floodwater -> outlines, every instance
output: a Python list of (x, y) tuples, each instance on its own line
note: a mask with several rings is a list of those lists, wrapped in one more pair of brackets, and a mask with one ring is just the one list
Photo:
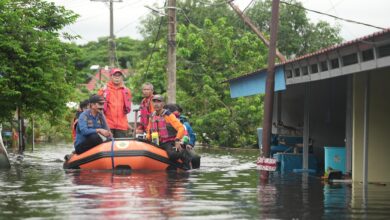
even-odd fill
[(91, 171), (63, 171), (62, 166), (62, 157), (73, 149), (70, 145), (40, 146), (33, 152), (26, 152), (23, 161), (18, 161), (11, 154), (12, 169), (0, 171), (0, 219), (168, 219), (390, 219), (390, 185), (369, 185), (365, 187), (360, 184), (325, 184), (318, 176), (292, 173), (271, 173), (268, 183), (259, 182), (259, 171), (254, 163), (259, 153), (255, 150), (198, 150), (202, 157), (200, 169), (185, 173), (147, 172), (118, 173)]

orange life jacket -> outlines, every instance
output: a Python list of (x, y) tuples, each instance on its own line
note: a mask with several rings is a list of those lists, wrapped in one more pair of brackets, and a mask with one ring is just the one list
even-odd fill
[(162, 114), (158, 115), (154, 112), (151, 116), (151, 125), (150, 132), (157, 132), (159, 136), (159, 142), (161, 143), (165, 143), (169, 141), (175, 141), (177, 132), (170, 123), (166, 123), (166, 121), (164, 117), (165, 114), (168, 115), (172, 113), (166, 110), (163, 110)]

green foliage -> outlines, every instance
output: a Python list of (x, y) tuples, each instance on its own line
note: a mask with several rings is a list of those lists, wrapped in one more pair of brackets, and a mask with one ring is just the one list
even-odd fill
[[(316, 24), (311, 23), (306, 15), (306, 11), (301, 8), (281, 3), (280, 6), (280, 19), (278, 35), (278, 48), (280, 52), (288, 57), (304, 55), (305, 54), (333, 44), (340, 43), (342, 39), (339, 35), (339, 27), (331, 27), (327, 22), (320, 22)], [(247, 10), (247, 14), (251, 19), (259, 28), (262, 32), (269, 32), (269, 24), (271, 16), (271, 8), (272, 0), (263, 0), (261, 1), (257, 1), (252, 7)], [(288, 0), (287, 2), (299, 6), (303, 5), (295, 0)]]
[[(177, 102), (183, 107), (198, 135), (198, 140), (219, 146), (234, 147), (249, 146), (256, 143), (256, 128), (261, 126), (263, 114), (263, 99), (262, 95), (231, 99), (228, 84), (222, 81), (249, 73), (266, 66), (268, 50), (261, 42), (243, 23), (227, 4), (209, 5), (204, 2), (216, 3), (220, 1), (206, 0), (201, 1), (191, 0), (179, 0), (177, 14)], [(17, 107), (21, 108), (26, 117), (33, 116), (39, 124), (39, 131), (43, 133), (49, 132), (63, 138), (68, 138), (69, 124), (73, 114), (64, 104), (69, 100), (80, 100), (80, 93), (76, 89), (76, 84), (85, 83), (91, 73), (89, 66), (98, 64), (102, 67), (108, 64), (108, 46), (107, 37), (101, 37), (98, 41), (79, 46), (61, 42), (58, 31), (68, 24), (74, 22), (77, 16), (71, 12), (41, 0), (1, 0), (0, 5), (0, 83), (1, 89), (0, 94), (0, 118), (10, 118)], [(142, 41), (125, 38), (116, 39), (117, 58), (119, 67), (128, 69), (136, 74), (126, 82), (133, 92), (133, 101), (141, 102), (141, 85), (145, 82), (152, 82), (156, 93), (165, 94), (167, 86), (166, 65), (167, 67), (166, 19), (151, 15), (141, 22), (141, 31), (144, 37)], [(278, 47), (281, 52), (289, 57), (300, 55), (340, 42), (339, 29), (324, 22), (310, 23), (304, 10), (281, 3)], [(269, 27), (271, 0), (258, 1), (246, 12), (267, 36)], [(81, 91), (83, 98), (87, 96), (88, 91)], [(62, 37), (69, 38), (75, 37), (65, 33)], [(296, 0), (289, 0), (296, 5)], [(160, 32), (155, 43), (158, 30)]]
[[(227, 79), (233, 78), (248, 73), (266, 66), (268, 50), (254, 34), (244, 26), (242, 22), (226, 4), (209, 6), (203, 2), (214, 2), (205, 0), (205, 1), (184, 0), (176, 2), (179, 8), (177, 16), (178, 23), (177, 32), (177, 101), (190, 117), (193, 126), (200, 140), (214, 145), (230, 147), (250, 146), (256, 143), (256, 128), (261, 126), (263, 114), (263, 96), (256, 96), (231, 99), (228, 84), (222, 82)], [(310, 23), (305, 12), (301, 9), (281, 4), (281, 22), (278, 42), (280, 51), (289, 56), (300, 55), (342, 41), (338, 34), (339, 30), (324, 22), (316, 24)], [(137, 74), (130, 82), (135, 89), (135, 100), (140, 101), (140, 85), (146, 81), (152, 82), (157, 93), (166, 93), (166, 60), (167, 48), (165, 34), (160, 33), (150, 66), (146, 55), (137, 67)], [(258, 1), (248, 10), (248, 14), (267, 36), (270, 17), (271, 0)], [(160, 18), (152, 15), (143, 21), (141, 29), (145, 39), (146, 51), (151, 51), (160, 22)], [(160, 32), (166, 33), (166, 22), (164, 18)]]
[(0, 28), (0, 87), (2, 88), (0, 92), (0, 118), (4, 120), (10, 117), (18, 107), (24, 117), (43, 117), (43, 115), (56, 119), (60, 118), (67, 110), (65, 105), (69, 97), (73, 94), (76, 76), (74, 66), (74, 59), (78, 51), (77, 45), (66, 43), (61, 41), (59, 32), (64, 26), (74, 22), (77, 16), (71, 12), (66, 10), (62, 7), (58, 7), (51, 3), (39, 0), (3, 0), (0, 4), (0, 20), (2, 24)]
[[(95, 65), (99, 65), (101, 68), (107, 65), (109, 61), (108, 54), (109, 49), (108, 46), (108, 37), (100, 37), (97, 42), (90, 42), (85, 45), (80, 46), (81, 51), (82, 51), (79, 57), (76, 61), (76, 69), (80, 72), (78, 80), (81, 83), (83, 83), (90, 78), (91, 73), (90, 66)], [(117, 66), (124, 69), (128, 69), (132, 70), (136, 66), (139, 61), (142, 50), (142, 45), (141, 41), (131, 39), (127, 37), (123, 37), (115, 39), (116, 48), (116, 52)]]
[[(226, 18), (221, 18), (214, 21), (205, 18), (201, 28), (191, 24), (187, 25), (183, 24), (178, 26), (177, 41), (177, 98), (178, 102), (192, 118), (192, 124), (198, 135), (199, 139), (214, 145), (230, 147), (248, 146), (256, 142), (255, 129), (260, 125), (261, 117), (262, 102), (258, 96), (246, 98), (230, 99), (228, 84), (221, 82), (227, 79), (252, 71), (265, 65), (267, 50), (253, 33), (237, 31), (228, 23)], [(139, 86), (146, 78), (154, 84), (158, 93), (166, 93), (166, 76), (165, 71), (166, 43), (162, 39), (158, 44), (159, 50), (153, 54), (154, 59), (148, 75), (139, 74), (135, 76), (132, 83)], [(138, 72), (147, 67), (141, 65)]]
[[(68, 108), (61, 117), (54, 118), (48, 115), (42, 115), (36, 118), (34, 124), (35, 134), (35, 138), (40, 138), (45, 141), (54, 142), (72, 142), (71, 124), (75, 115), (75, 111)], [(31, 136), (31, 126), (29, 126), (27, 131), (29, 136)]]

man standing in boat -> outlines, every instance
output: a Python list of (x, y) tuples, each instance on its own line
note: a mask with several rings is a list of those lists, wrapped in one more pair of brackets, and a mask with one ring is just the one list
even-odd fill
[(140, 108), (140, 124), (137, 128), (136, 133), (138, 134), (142, 134), (147, 131), (146, 130), (149, 122), (150, 115), (154, 112), (153, 104), (152, 106), (152, 100), (154, 89), (152, 84), (148, 82), (147, 82), (143, 84), (142, 89), (143, 100), (142, 100)]
[(183, 160), (184, 168), (186, 169), (190, 169), (190, 163), (191, 159), (185, 154), (184, 150), (181, 146), (181, 140), (184, 135), (185, 130), (184, 127), (176, 117), (175, 115), (168, 110), (164, 109), (163, 108), (165, 104), (162, 96), (157, 94), (153, 96), (152, 100), (153, 106), (155, 110), (151, 115), (147, 129), (147, 134), (146, 138), (151, 141), (160, 146), (166, 151), (170, 160), (175, 161), (179, 159)]
[(109, 128), (105, 118), (102, 112), (104, 105), (104, 97), (97, 95), (92, 95), (89, 100), (90, 108), (81, 113), (78, 120), (78, 124), (76, 130), (76, 138), (74, 146), (76, 154), (80, 154), (102, 143), (107, 138), (112, 136)]
[(131, 91), (125, 86), (123, 81), (124, 75), (122, 71), (118, 68), (114, 68), (110, 70), (111, 79), (106, 86), (98, 91), (98, 95), (105, 97), (104, 112), (108, 124), (115, 138), (119, 138), (126, 137), (128, 132), (129, 125), (128, 124), (127, 114), (131, 112)]

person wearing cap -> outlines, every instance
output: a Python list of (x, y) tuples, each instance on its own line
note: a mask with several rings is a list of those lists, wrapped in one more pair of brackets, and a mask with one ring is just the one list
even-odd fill
[(98, 91), (98, 95), (105, 97), (104, 111), (109, 127), (110, 127), (114, 137), (117, 138), (126, 137), (129, 127), (127, 115), (131, 110), (131, 100), (132, 98), (130, 89), (125, 86), (123, 81), (124, 77), (123, 73), (119, 68), (114, 68), (110, 70), (110, 81), (106, 85), (106, 86)]
[(148, 125), (150, 116), (154, 110), (152, 103), (152, 99), (154, 90), (152, 83), (147, 82), (142, 85), (142, 94), (143, 98), (141, 102), (140, 109), (140, 124), (137, 128), (136, 133), (138, 134), (142, 134), (145, 132)]
[(173, 161), (180, 159), (183, 161), (185, 169), (190, 169), (190, 158), (186, 157), (184, 152), (181, 146), (181, 139), (183, 138), (185, 130), (183, 126), (173, 113), (163, 108), (165, 104), (164, 99), (161, 95), (158, 94), (153, 96), (152, 100), (153, 106), (155, 110), (151, 115), (147, 129), (147, 133), (146, 138), (151, 141), (160, 146), (166, 151), (170, 160)]
[(89, 99), (85, 99), (87, 100), (82, 101), (79, 103), (79, 107), (77, 111), (74, 120), (73, 118), (72, 129), (72, 137), (74, 143), (76, 136), (76, 128), (78, 123), (78, 119), (81, 113), (88, 109), (89, 103)]
[(78, 124), (76, 130), (76, 139), (74, 145), (75, 150), (76, 154), (80, 154), (100, 144), (107, 138), (112, 136), (112, 135), (108, 126), (105, 118), (102, 112), (104, 105), (104, 97), (97, 95), (92, 95), (89, 100), (89, 108), (79, 115)]
[(190, 139), (187, 141), (183, 141), (183, 143), (186, 147), (186, 149), (190, 150), (194, 148), (196, 140), (196, 136), (188, 120), (185, 116), (181, 114), (183, 110), (178, 104), (166, 104), (164, 107), (164, 109), (166, 109), (173, 113), (185, 127), (185, 135)]

